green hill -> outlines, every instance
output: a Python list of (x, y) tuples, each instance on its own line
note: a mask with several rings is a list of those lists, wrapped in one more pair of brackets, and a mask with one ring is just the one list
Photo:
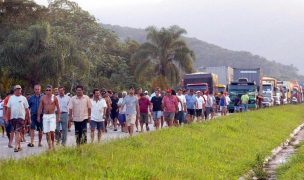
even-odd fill
[[(242, 51), (234, 51), (223, 48), (203, 41), (195, 38), (184, 37), (189, 47), (194, 51), (196, 56), (196, 60), (194, 64), (197, 68), (201, 67), (212, 66), (229, 66), (237, 68), (254, 68), (259, 67), (262, 69), (263, 75), (275, 77), (282, 80), (290, 80), (295, 79), (304, 82), (304, 76), (300, 75), (297, 68), (291, 65), (283, 65), (283, 64), (268, 60), (266, 58), (256, 55), (251, 54), (250, 52)], [(146, 38), (146, 34), (145, 30), (115, 25), (101, 25), (104, 27), (111, 30), (116, 33), (121, 40), (125, 40), (129, 38), (137, 41), (141, 43), (145, 42)]]

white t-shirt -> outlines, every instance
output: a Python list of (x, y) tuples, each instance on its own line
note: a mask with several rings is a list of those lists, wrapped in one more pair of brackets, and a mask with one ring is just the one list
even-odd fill
[(227, 105), (229, 105), (231, 101), (230, 97), (228, 96), (226, 96), (226, 101)]
[(183, 111), (183, 106), (186, 102), (185, 96), (183, 95), (178, 96), (180, 95), (176, 95), (176, 98), (177, 96), (180, 102), (178, 104), (178, 111)]
[[(119, 108), (119, 113), (121, 114), (125, 114), (126, 112), (126, 105), (123, 106)], [(123, 102), (123, 98), (120, 98), (117, 104), (119, 105), (117, 106), (121, 106)]]
[(24, 120), (25, 118), (26, 113), (25, 109), (29, 108), (29, 105), (27, 99), (23, 96), (22, 95), (18, 96), (12, 95), (9, 100), (7, 105), (11, 110), (11, 119), (16, 119), (20, 118)]
[(0, 105), (0, 117), (3, 117), (3, 102), (1, 102)]
[(104, 108), (107, 108), (107, 106), (106, 102), (104, 98), (99, 99), (101, 100), (96, 101), (92, 99), (90, 99), (92, 104), (91, 115), (91, 120), (98, 122), (100, 122), (104, 121), (103, 114), (104, 116)]
[(212, 96), (208, 95), (207, 97), (206, 95), (206, 107), (213, 107), (213, 104), (214, 100)]
[(203, 105), (205, 102), (203, 97), (201, 95), (200, 97), (196, 97), (197, 99), (197, 103), (198, 107), (196, 108), (200, 109), (203, 109)]

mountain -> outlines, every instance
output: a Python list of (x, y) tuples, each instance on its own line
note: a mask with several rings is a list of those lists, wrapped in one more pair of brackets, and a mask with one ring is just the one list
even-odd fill
[[(260, 67), (264, 76), (269, 76), (274, 77), (281, 80), (299, 80), (300, 82), (304, 82), (304, 76), (299, 74), (297, 68), (292, 65), (286, 65), (273, 61), (267, 60), (266, 58), (256, 55), (251, 54), (250, 52), (242, 51), (234, 51), (223, 48), (203, 41), (195, 38), (184, 37), (185, 40), (190, 48), (194, 51), (196, 58), (194, 63), (194, 67), (198, 70), (202, 67), (215, 66), (230, 66), (236, 68), (256, 68)], [(117, 35), (121, 40), (125, 40), (129, 38), (137, 41), (141, 43), (146, 41), (146, 33), (144, 29), (139, 29), (114, 25), (102, 24), (103, 27), (112, 31), (117, 34)]]

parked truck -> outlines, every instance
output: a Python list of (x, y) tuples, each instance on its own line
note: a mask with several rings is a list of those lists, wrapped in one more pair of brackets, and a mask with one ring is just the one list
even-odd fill
[(234, 76), (234, 81), (238, 81), (238, 79), (244, 79), (244, 78), (248, 79), (248, 82), (255, 82), (256, 85), (259, 89), (260, 83), (261, 73), (261, 69), (259, 68), (234, 68), (233, 71), (234, 73), (233, 78)]
[(229, 66), (218, 66), (216, 67), (204, 67), (199, 69), (203, 71), (203, 72), (212, 73), (218, 75), (218, 83), (227, 87), (233, 80), (233, 68), (232, 68)]
[(229, 98), (230, 96), (231, 101), (228, 107), (229, 112), (234, 112), (234, 107), (235, 99), (238, 95), (239, 99), (241, 99), (241, 96), (247, 93), (249, 97), (248, 108), (251, 109), (256, 109), (257, 107), (256, 101), (258, 93), (258, 89), (256, 83), (253, 81), (248, 81), (248, 79), (244, 78), (242, 78), (237, 81), (233, 82), (231, 82), (228, 88)]
[(196, 91), (204, 91), (208, 90), (211, 93), (215, 92), (216, 88), (216, 87), (218, 84), (218, 76), (215, 74), (211, 73), (199, 72), (195, 72), (197, 73), (185, 74), (183, 77), (182, 86), (187, 89), (192, 89)]
[(291, 82), (291, 102), (294, 103), (302, 103), (303, 95), (302, 88), (299, 84), (298, 81), (294, 80), (289, 82)]
[(260, 94), (262, 94), (263, 98), (263, 103), (265, 107), (265, 103), (266, 104), (270, 106), (274, 105), (278, 105), (281, 103), (280, 100), (280, 94), (278, 94), (277, 84), (277, 80), (273, 78), (269, 77), (262, 77), (260, 83), (261, 85), (260, 90)]

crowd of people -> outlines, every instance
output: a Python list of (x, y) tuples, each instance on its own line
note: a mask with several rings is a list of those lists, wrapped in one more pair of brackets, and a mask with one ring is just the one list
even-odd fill
[[(55, 149), (55, 144), (65, 146), (67, 145), (67, 135), (74, 124), (76, 144), (79, 145), (87, 143), (87, 128), (89, 123), (91, 140), (92, 144), (95, 140), (95, 134), (97, 134), (97, 141), (100, 142), (103, 134), (108, 132), (109, 126), (113, 127), (113, 131), (119, 131), (127, 133), (132, 136), (134, 131), (140, 132), (149, 131), (151, 123), (157, 129), (161, 128), (165, 125), (169, 127), (177, 127), (185, 124), (189, 124), (195, 121), (200, 122), (213, 119), (218, 111), (222, 115), (226, 115), (228, 111), (227, 106), (230, 102), (230, 98), (225, 91), (216, 96), (212, 93), (199, 91), (179, 89), (175, 91), (171, 89), (162, 90), (156, 87), (154, 91), (150, 96), (147, 90), (143, 92), (142, 88), (135, 89), (134, 87), (130, 87), (128, 91), (119, 92), (113, 92), (104, 88), (98, 89), (94, 89), (89, 95), (85, 95), (83, 86), (79, 85), (75, 89), (75, 97), (65, 93), (65, 87), (54, 88), (50, 85), (46, 86), (43, 94), (41, 91), (42, 86), (38, 84), (34, 86), (34, 94), (26, 97), (22, 93), (22, 89), (20, 85), (16, 85), (10, 93), (2, 101), (0, 97), (0, 124), (2, 128), (3, 137), (5, 131), (8, 138), (8, 148), (14, 148), (14, 152), (18, 152), (22, 150), (20, 142), (25, 142), (25, 134), (29, 133), (30, 137), (29, 147), (35, 147), (34, 141), (35, 135), (35, 131), (38, 131), (38, 147), (42, 147), (42, 140), (44, 133), (48, 143), (48, 149)], [(249, 97), (247, 95), (235, 101), (237, 103), (248, 104)]]

